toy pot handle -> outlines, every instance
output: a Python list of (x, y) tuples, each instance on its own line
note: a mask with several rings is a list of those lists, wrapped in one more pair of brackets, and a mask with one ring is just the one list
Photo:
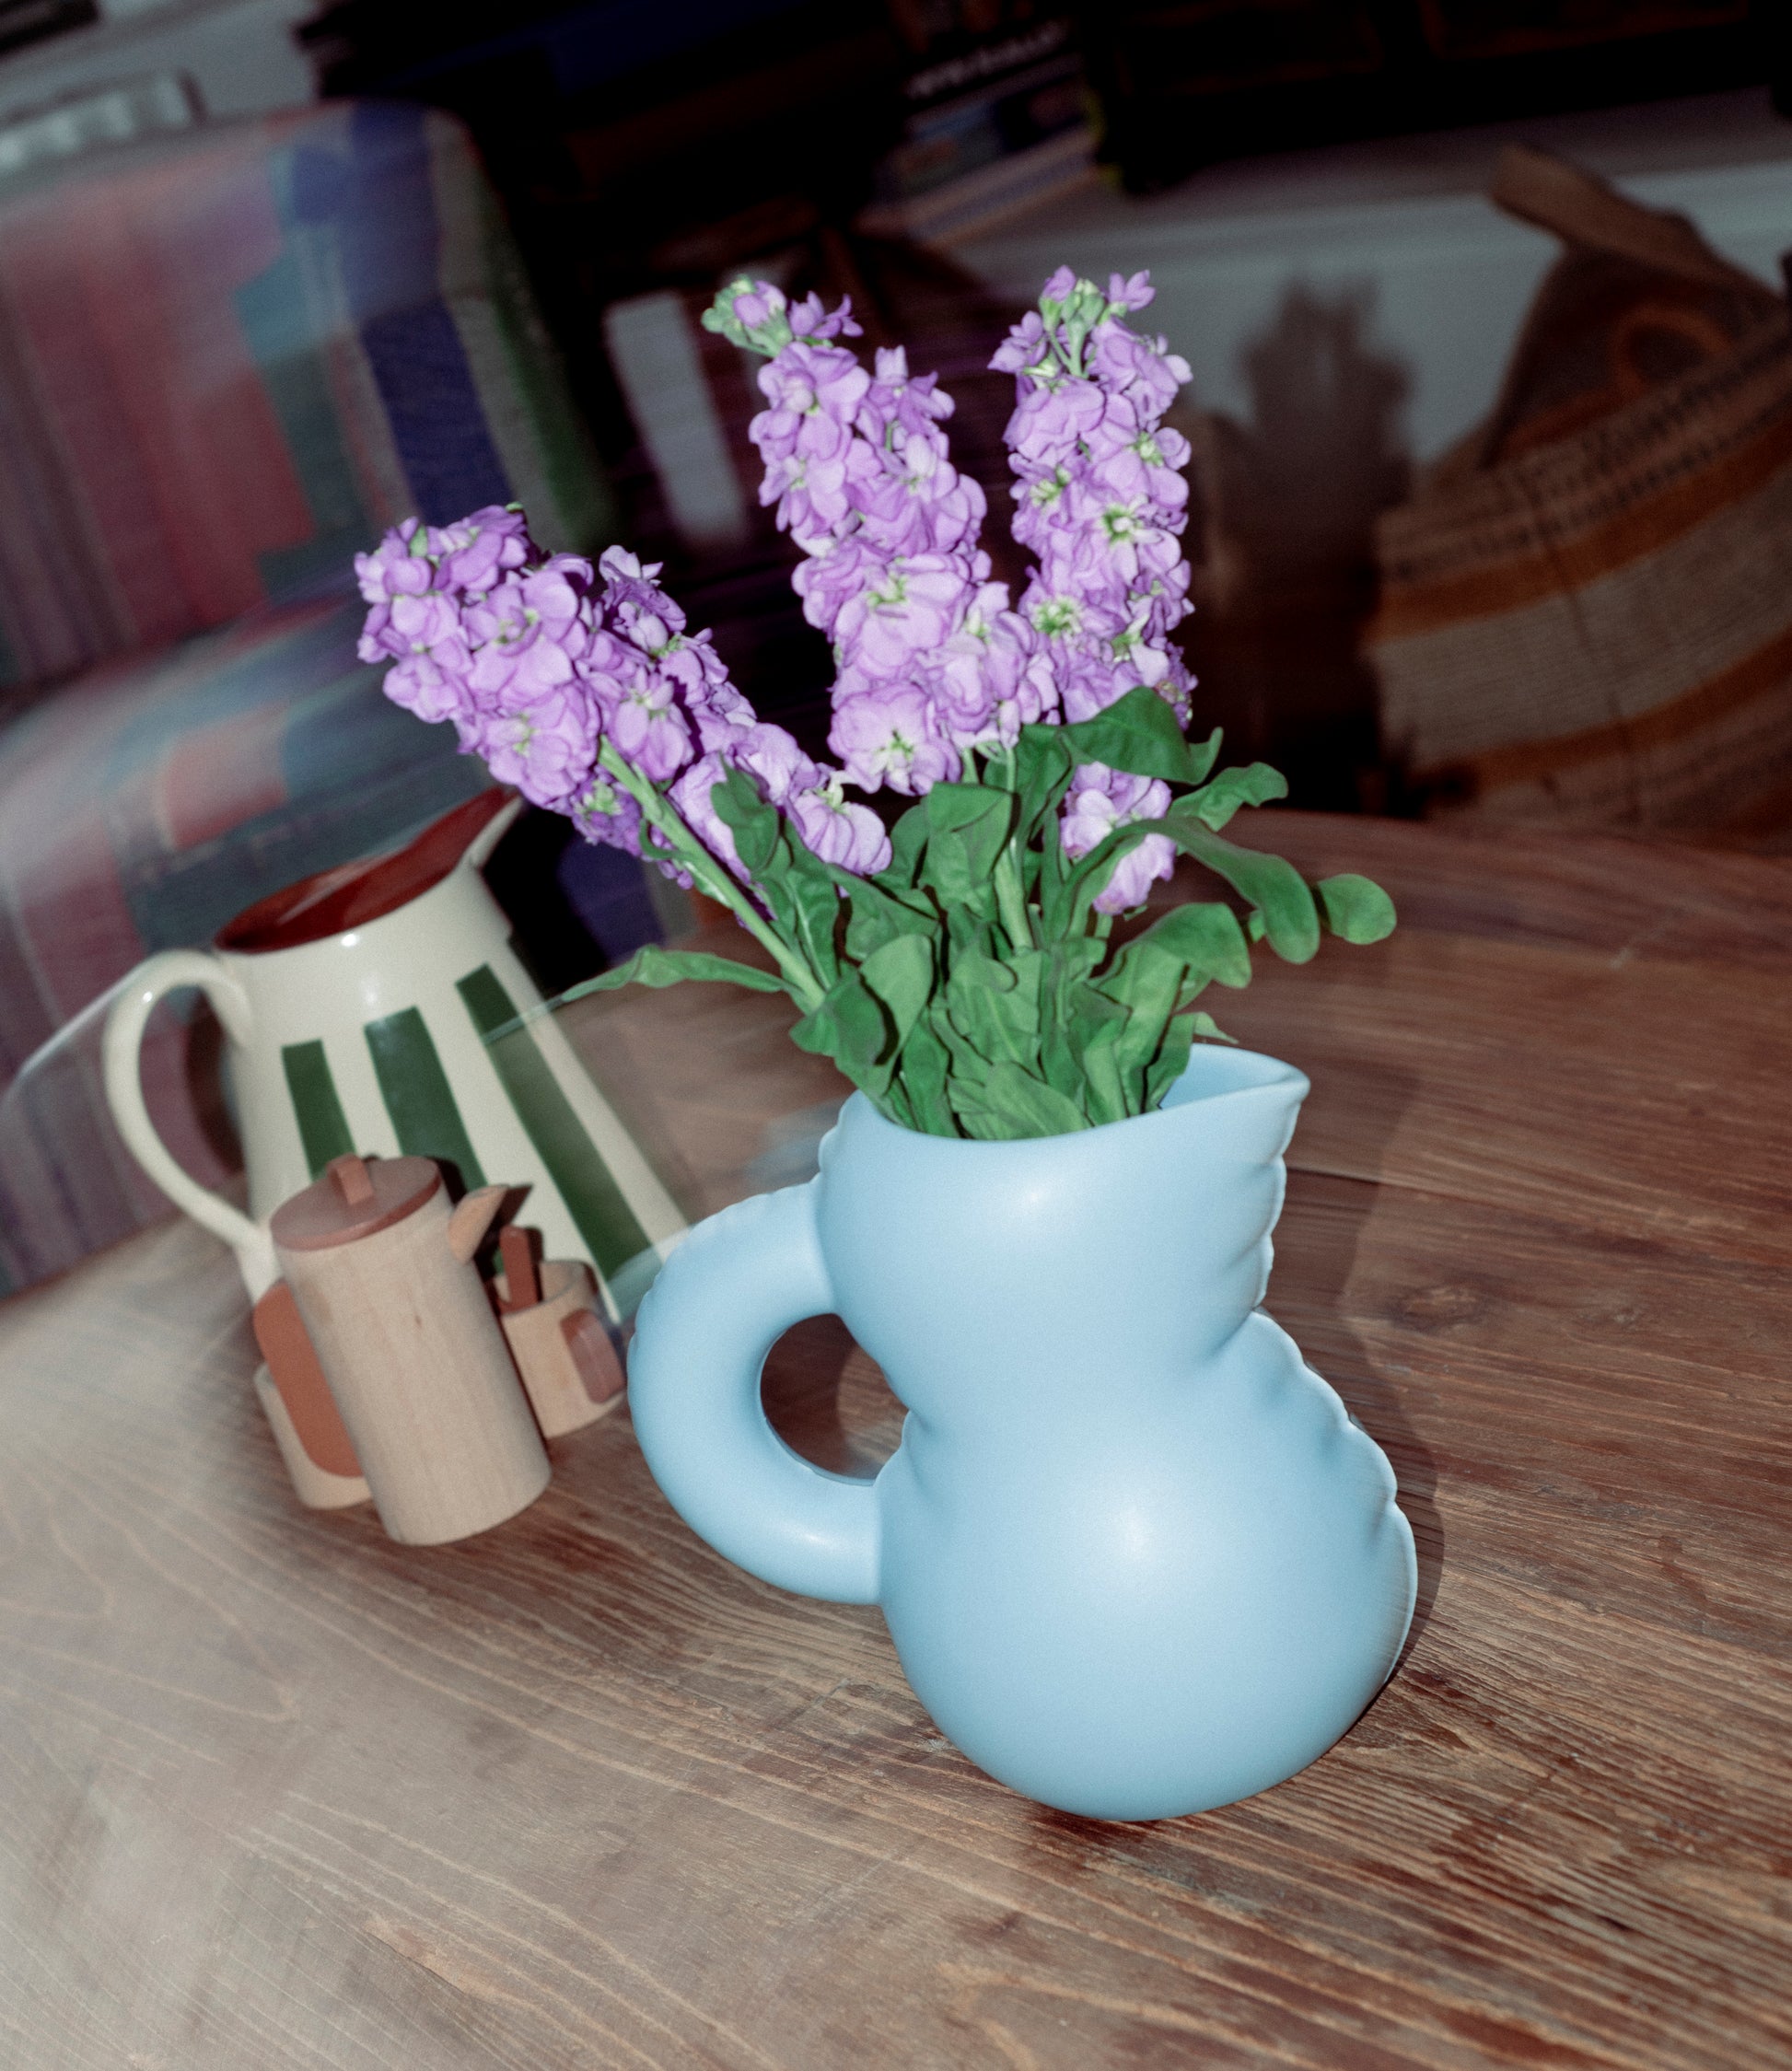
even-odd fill
[(778, 1588), (839, 1602), (870, 1603), (879, 1598), (879, 1506), (874, 1484), (828, 1472), (803, 1460), (770, 1428), (759, 1387), (764, 1359), (779, 1335), (798, 1320), (833, 1311), (834, 1297), (817, 1237), (813, 1184), (742, 1201), (695, 1227), (663, 1265), (638, 1314), (629, 1361), (629, 1403), (637, 1437), (655, 1480), (688, 1525), (727, 1558)]
[(240, 1047), (249, 1041), (252, 1021), (247, 995), (216, 958), (202, 952), (178, 949), (151, 956), (126, 978), (107, 1018), (103, 1041), (104, 1085), (109, 1104), (123, 1141), (152, 1181), (186, 1214), (233, 1249), (252, 1298), (260, 1297), (279, 1276), (268, 1231), (219, 1195), (200, 1185), (177, 1163), (157, 1133), (143, 1098), (139, 1060), (144, 1033), (152, 1009), (165, 994), (187, 985), (200, 989), (211, 1002), (231, 1041)]

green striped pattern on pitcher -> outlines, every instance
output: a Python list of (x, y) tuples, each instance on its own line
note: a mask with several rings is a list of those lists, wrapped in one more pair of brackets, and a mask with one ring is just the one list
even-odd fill
[(494, 1042), (494, 1032), (517, 1019), (515, 1006), (495, 974), (483, 966), (458, 982), (457, 989), (483, 1041), (515, 1111), (564, 1202), (601, 1274), (611, 1281), (622, 1267), (648, 1248), (651, 1242), (527, 1028), (514, 1028)]
[[(529, 1028), (517, 1025), (517, 1008), (503, 982), (483, 964), (457, 982), (456, 990), (515, 1114), (605, 1283), (613, 1283), (623, 1268), (655, 1251), (654, 1242)], [(401, 1152), (433, 1158), (453, 1169), (467, 1189), (512, 1175), (486, 1175), (423, 1012), (412, 1007), (367, 1022), (362, 1031), (381, 1099)], [(281, 1053), (285, 1077), (308, 1169), (315, 1180), (336, 1157), (367, 1148), (355, 1144), (323, 1040), (285, 1045)]]

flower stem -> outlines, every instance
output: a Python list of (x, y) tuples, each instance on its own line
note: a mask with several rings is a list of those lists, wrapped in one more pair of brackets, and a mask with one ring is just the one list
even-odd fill
[(643, 817), (707, 898), (730, 909), (739, 921), (774, 957), (796, 1003), (807, 1013), (820, 1004), (825, 991), (806, 959), (779, 935), (724, 866), (700, 843), (655, 786), (620, 755), (606, 738), (599, 750), (600, 765), (625, 788), (640, 809)]
[[(1032, 919), (1025, 898), (1024, 880), (1016, 844), (1021, 832), (1018, 827), (1005, 843), (995, 865), (994, 880), (999, 915), (1016, 951), (1029, 950), (1038, 946)], [(1012, 749), (985, 750), (985, 764), (999, 787), (1013, 793), (1015, 787), (1014, 757)]]

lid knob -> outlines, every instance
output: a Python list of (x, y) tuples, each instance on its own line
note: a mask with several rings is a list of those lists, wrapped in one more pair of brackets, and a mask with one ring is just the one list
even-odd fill
[(353, 1154), (345, 1154), (332, 1159), (326, 1169), (328, 1176), (334, 1183), (343, 1205), (350, 1207), (357, 1206), (373, 1199), (375, 1191), (364, 1159)]

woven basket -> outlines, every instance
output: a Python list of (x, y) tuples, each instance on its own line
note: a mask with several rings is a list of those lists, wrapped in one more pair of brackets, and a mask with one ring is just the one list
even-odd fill
[[(1433, 809), (1530, 822), (1718, 830), (1756, 824), (1792, 797), (1792, 315), (1765, 287), (1710, 252), (1682, 221), (1640, 209), (1574, 170), (1525, 152), (1505, 159), (1494, 198), (1568, 239), (1571, 254), (1542, 292), (1494, 416), (1376, 529), (1382, 593), (1367, 645), (1379, 679), (1383, 739)], [(1631, 267), (1636, 293), (1600, 336), (1609, 379), (1571, 393), (1569, 340), (1552, 364), (1549, 309), (1568, 308), (1589, 263)], [(1635, 340), (1648, 331), (1683, 341), (1681, 370), (1659, 379), (1636, 364)]]

